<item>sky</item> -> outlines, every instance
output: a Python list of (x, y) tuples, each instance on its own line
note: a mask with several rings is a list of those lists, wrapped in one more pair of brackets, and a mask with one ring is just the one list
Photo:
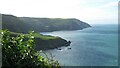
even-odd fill
[(91, 24), (117, 24), (118, 22), (118, 1), (120, 0), (0, 0), (0, 13), (3, 14), (10, 14), (20, 17), (37, 17), (44, 18), (42, 17), (47, 18), (75, 18), (88, 23)]

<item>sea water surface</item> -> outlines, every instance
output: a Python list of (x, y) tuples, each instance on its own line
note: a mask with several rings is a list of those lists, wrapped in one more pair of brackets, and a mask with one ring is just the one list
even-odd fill
[(61, 47), (61, 50), (55, 49), (44, 51), (49, 54), (50, 53), (52, 53), (53, 56), (56, 56), (54, 58), (59, 61), (62, 66), (117, 66), (118, 64), (118, 25), (108, 24), (105, 25), (92, 25), (92, 27), (81, 30), (65, 31), (61, 31), (47, 32), (43, 32), (42, 34), (55, 36), (59, 36), (67, 40), (70, 40), (72, 42), (70, 46), (66, 47)]

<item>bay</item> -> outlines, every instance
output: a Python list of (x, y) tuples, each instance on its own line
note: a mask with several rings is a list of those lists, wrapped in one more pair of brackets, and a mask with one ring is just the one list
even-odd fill
[(54, 56), (55, 56), (54, 58), (60, 62), (62, 66), (117, 66), (118, 64), (118, 25), (112, 24), (100, 24), (98, 25), (92, 25), (92, 27), (81, 30), (65, 31), (60, 31), (48, 32), (44, 32), (41, 34), (48, 35), (57, 36), (62, 37), (62, 38), (72, 42), (70, 46), (66, 47), (61, 47), (61, 50), (55, 49), (44, 51), (49, 54), (50, 53)]

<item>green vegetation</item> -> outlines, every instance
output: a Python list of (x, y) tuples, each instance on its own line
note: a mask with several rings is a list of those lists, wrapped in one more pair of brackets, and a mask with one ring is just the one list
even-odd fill
[[(36, 38), (40, 38), (44, 40), (47, 40), (60, 38), (61, 37), (47, 35), (39, 34), (41, 33), (35, 32), (33, 30), (33, 36)], [(21, 34), (28, 35), (26, 33), (22, 33), (10, 32), (11, 34), (16, 35)]]
[(1, 41), (3, 46), (2, 47), (2, 64), (3, 68), (7, 68), (4, 66), (12, 66), (12, 68), (16, 67), (17, 68), (22, 68), (20, 67), (27, 68), (35, 68), (33, 67), (38, 68), (59, 68), (60, 66), (61, 65), (57, 62), (59, 61), (52, 60), (54, 59), (44, 58), (44, 57), (40, 55), (40, 51), (36, 51), (34, 48), (35, 42), (34, 34), (35, 33), (31, 32), (28, 34), (21, 34), (23, 33), (16, 34), (18, 33), (14, 34), (6, 30), (1, 30), (0, 32), (2, 36), (1, 36), (2, 38), (2, 40)]
[(58, 37), (47, 35), (43, 35), (39, 33), (35, 33), (33, 34), (35, 38), (40, 38), (44, 40), (49, 40), (52, 39), (50, 40), (55, 39), (60, 38)]
[(68, 45), (68, 41), (63, 39), (59, 37), (56, 37), (44, 35), (43, 35), (38, 32), (52, 31), (63, 30), (79, 30), (85, 28), (90, 27), (90, 25), (77, 19), (72, 18), (70, 19), (54, 18), (38, 18), (22, 17), (17, 17), (12, 15), (8, 15), (2, 14), (2, 29), (9, 29), (7, 30), (11, 31), (11, 33), (15, 35), (24, 33), (25, 34), (29, 32), (27, 31), (34, 31), (39, 33), (34, 33), (35, 41), (35, 45), (36, 45), (35, 49), (39, 50), (43, 50), (56, 48), (58, 47), (65, 46), (67, 43)]
[[(64, 46), (69, 42), (61, 38), (56, 36), (44, 35), (41, 34), (36, 32), (33, 32), (34, 39), (35, 41), (35, 45), (37, 46), (33, 47), (37, 50), (44, 50), (53, 49), (59, 47)], [(10, 31), (11, 35), (16, 36), (20, 34), (25, 35), (29, 35), (26, 33), (21, 33), (11, 32)]]
[(2, 15), (2, 28), (4, 29), (8, 29), (9, 31), (16, 32), (26, 32), (28, 30), (26, 26), (28, 24), (26, 24), (22, 21), (17, 18), (17, 17), (10, 15)]
[(2, 21), (3, 21), (2, 25), (3, 29), (8, 29), (9, 31), (16, 32), (20, 32), (25, 33), (31, 30), (35, 31), (36, 32), (40, 32), (51, 31), (66, 30), (80, 30), (85, 28), (90, 27), (90, 25), (77, 19), (73, 18), (69, 19), (55, 18), (51, 19), (53, 18), (37, 18), (23, 17), (18, 17), (11, 15), (6, 15), (2, 14)]
[[(59, 63), (53, 59), (45, 58), (42, 56), (40, 54), (39, 50), (45, 50), (57, 48), (63, 46), (70, 46), (67, 44), (70, 44), (70, 40), (69, 42), (66, 40), (59, 37), (56, 37), (47, 35), (43, 35), (38, 32), (42, 32), (49, 31), (66, 30), (80, 30), (84, 28), (90, 27), (90, 25), (77, 19), (71, 18), (73, 19), (66, 19), (56, 18), (52, 19), (48, 18), (37, 18), (21, 17), (17, 17), (12, 15), (8, 15), (2, 14), (2, 29), (8, 29), (6, 30), (2, 30), (0, 31), (2, 36), (1, 35), (0, 37), (2, 37), (2, 41), (1, 39), (3, 45), (2, 48), (2, 61), (3, 67), (6, 66), (14, 66), (18, 68), (22, 68), (19, 66), (22, 66), (24, 68), (30, 68), (32, 66), (36, 66), (42, 68), (51, 68), (55, 67), (56, 68), (60, 67)], [(32, 31), (32, 30), (36, 32), (29, 32), (27, 32), (31, 30)]]

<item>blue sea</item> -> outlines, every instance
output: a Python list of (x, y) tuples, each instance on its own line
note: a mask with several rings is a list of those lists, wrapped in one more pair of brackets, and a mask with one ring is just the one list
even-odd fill
[(52, 54), (54, 57), (54, 59), (58, 60), (62, 66), (117, 66), (118, 64), (118, 25), (112, 24), (100, 24), (98, 25), (91, 25), (92, 27), (81, 30), (65, 31), (60, 31), (48, 32), (44, 32), (41, 34), (47, 35), (58, 36), (69, 41), (69, 40), (71, 41), (71, 45), (67, 47), (63, 47), (59, 48), (62, 50), (55, 49), (44, 51), (48, 54)]

